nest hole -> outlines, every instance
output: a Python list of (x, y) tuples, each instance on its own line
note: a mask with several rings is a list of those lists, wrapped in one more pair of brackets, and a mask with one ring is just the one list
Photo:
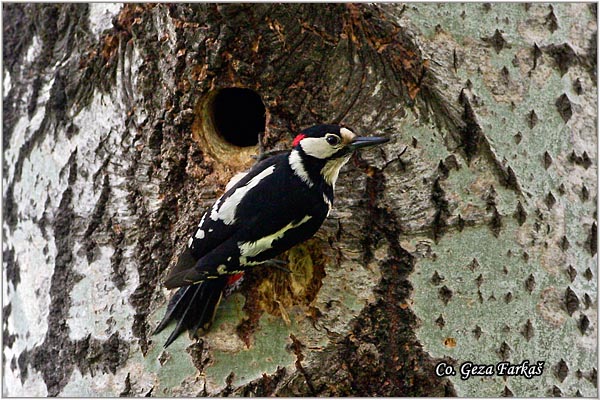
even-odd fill
[(257, 146), (259, 134), (265, 132), (266, 112), (265, 107), (259, 95), (254, 90), (243, 88), (226, 88), (218, 91), (215, 95), (212, 102), (210, 111), (214, 127), (219, 136), (229, 144), (240, 147)]

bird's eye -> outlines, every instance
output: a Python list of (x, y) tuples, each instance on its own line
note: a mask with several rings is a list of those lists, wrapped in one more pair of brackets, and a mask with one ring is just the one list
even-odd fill
[(335, 146), (339, 144), (341, 140), (339, 136), (331, 134), (330, 134), (326, 136), (326, 142), (332, 146)]

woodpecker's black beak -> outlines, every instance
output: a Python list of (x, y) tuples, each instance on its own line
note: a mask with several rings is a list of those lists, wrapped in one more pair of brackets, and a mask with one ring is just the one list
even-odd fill
[(358, 149), (372, 146), (385, 143), (389, 141), (389, 138), (381, 137), (366, 137), (358, 136), (353, 139), (353, 141), (349, 144), (349, 148), (353, 151)]

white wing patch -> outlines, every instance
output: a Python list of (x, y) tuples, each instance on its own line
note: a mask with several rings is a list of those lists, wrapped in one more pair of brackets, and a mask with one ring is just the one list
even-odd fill
[(290, 166), (294, 173), (304, 182), (310, 187), (312, 187), (313, 183), (304, 167), (303, 162), (302, 164), (302, 159), (298, 151), (293, 149), (288, 158)]
[(272, 248), (273, 242), (283, 237), (286, 232), (303, 224), (310, 220), (313, 216), (307, 215), (302, 220), (297, 223), (290, 222), (290, 223), (275, 233), (252, 242), (238, 242), (238, 246), (240, 250), (240, 265), (248, 265), (247, 258), (250, 257), (254, 257), (263, 252)]
[(249, 191), (260, 183), (264, 179), (275, 171), (275, 165), (272, 165), (255, 176), (245, 185), (237, 188), (229, 197), (224, 200), (220, 206), (214, 205), (211, 214), (211, 218), (215, 221), (219, 219), (223, 221), (224, 224), (229, 225), (234, 224), (237, 207)]
[(204, 230), (200, 229), (198, 229), (195, 235), (195, 238), (199, 239), (203, 239), (205, 237), (205, 233)]

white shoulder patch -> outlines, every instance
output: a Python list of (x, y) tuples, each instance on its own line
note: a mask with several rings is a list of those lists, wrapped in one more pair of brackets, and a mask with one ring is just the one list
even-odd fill
[(219, 218), (218, 212), (220, 205), (222, 201), (222, 197), (220, 197), (214, 204), (211, 209), (210, 214), (210, 219), (214, 221), (217, 221)]
[(304, 167), (300, 153), (296, 150), (292, 150), (288, 158), (290, 166), (294, 173), (296, 175), (305, 183), (310, 187), (312, 187), (313, 183)]
[(237, 207), (249, 191), (260, 183), (265, 178), (273, 173), (275, 169), (275, 165), (272, 165), (253, 177), (246, 185), (239, 187), (215, 209), (216, 203), (211, 212), (211, 219), (215, 220), (219, 219), (223, 221), (224, 224), (229, 225), (233, 224), (235, 221), (236, 211)]
[(236, 184), (245, 176), (247, 175), (248, 171), (243, 171), (233, 176), (226, 186), (225, 191), (227, 191), (231, 189)]
[(254, 257), (263, 252), (272, 248), (273, 242), (283, 237), (287, 231), (296, 228), (310, 220), (313, 217), (307, 214), (302, 220), (297, 223), (291, 222), (283, 228), (272, 234), (252, 242), (239, 242), (238, 246), (240, 250), (240, 265), (248, 265), (247, 258), (250, 257)]

